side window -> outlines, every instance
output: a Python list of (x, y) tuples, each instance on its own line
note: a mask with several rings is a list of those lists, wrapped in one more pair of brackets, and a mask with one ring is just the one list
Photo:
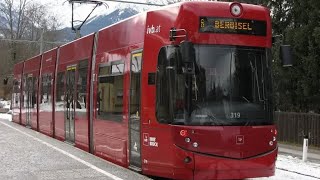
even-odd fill
[(55, 111), (64, 111), (64, 86), (65, 76), (65, 72), (58, 72), (57, 76), (56, 85), (56, 96)]
[(23, 90), (22, 105), (22, 107), (26, 108), (27, 106), (27, 76), (26, 74), (23, 78), (23, 84), (22, 82)]
[(139, 117), (140, 107), (140, 91), (141, 81), (140, 83), (141, 70), (142, 52), (140, 52), (132, 55), (131, 62), (131, 76), (130, 95), (130, 117)]
[(13, 84), (12, 102), (12, 107), (15, 108), (19, 108), (20, 106), (20, 83), (21, 79), (14, 79)]
[(24, 88), (25, 98), (24, 97), (25, 106), (23, 107), (32, 108), (36, 108), (37, 100), (36, 90), (37, 84), (37, 78), (32, 76), (32, 74), (29, 74), (25, 79), (25, 84)]
[(156, 116), (158, 121), (162, 123), (166, 122), (170, 119), (169, 112), (169, 94), (167, 86), (168, 84), (167, 82), (168, 78), (166, 74), (166, 63), (167, 59), (166, 54), (166, 50), (164, 46), (160, 51), (158, 57), (157, 73), (156, 84)]
[(32, 78), (32, 87), (33, 85), (32, 90), (32, 108), (37, 108), (37, 97), (38, 97), (37, 93), (38, 89), (38, 86), (37, 81), (38, 83), (38, 79), (39, 78), (36, 77)]
[(80, 61), (78, 70), (77, 87), (77, 97), (76, 113), (77, 116), (86, 116), (86, 110), (89, 102), (87, 102), (87, 86), (88, 68), (88, 60), (82, 60), (84, 61)]
[(99, 119), (108, 120), (121, 121), (123, 112), (123, 83), (124, 63), (121, 61), (112, 62), (110, 65), (100, 67), (99, 70), (98, 80), (97, 99), (97, 114)]
[(47, 74), (43, 75), (41, 80), (40, 99), (40, 109), (43, 111), (52, 111), (52, 79), (52, 75), (50, 74)]

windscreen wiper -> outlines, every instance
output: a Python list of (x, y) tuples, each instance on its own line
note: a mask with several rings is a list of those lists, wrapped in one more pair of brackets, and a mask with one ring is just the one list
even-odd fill
[(256, 57), (255, 59), (255, 63), (254, 66), (252, 62), (250, 59), (250, 64), (252, 71), (254, 74), (254, 78), (256, 82), (257, 86), (258, 96), (260, 102), (264, 102), (265, 100), (261, 98), (259, 83), (259, 80), (257, 72), (256, 61)]

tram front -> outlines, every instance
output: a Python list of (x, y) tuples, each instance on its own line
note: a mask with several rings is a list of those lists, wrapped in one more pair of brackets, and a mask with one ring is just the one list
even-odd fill
[[(255, 46), (260, 42), (250, 42), (250, 37), (262, 37), (267, 36), (267, 22), (263, 21), (234, 18), (220, 18), (205, 16), (199, 16), (199, 23), (198, 35), (194, 35), (192, 40), (185, 39), (174, 45), (165, 46), (160, 50), (157, 68), (157, 85), (156, 115), (159, 122), (172, 125), (174, 144), (183, 151), (192, 152), (192, 156), (185, 156), (185, 163), (193, 163), (193, 169), (194, 179), (238, 179), (251, 177), (274, 176), (277, 153), (277, 131), (274, 124), (273, 115), (271, 76), (271, 56), (270, 47), (264, 46)], [(181, 29), (171, 29), (170, 38), (181, 37), (181, 33), (190, 31)], [(233, 37), (233, 41), (216, 38), (222, 33), (227, 37)], [(260, 44), (268, 44), (261, 40)], [(226, 36), (230, 33), (234, 36)]]

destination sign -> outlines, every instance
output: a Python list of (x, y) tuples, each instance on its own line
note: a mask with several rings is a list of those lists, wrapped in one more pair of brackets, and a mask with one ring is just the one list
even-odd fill
[(214, 33), (235, 34), (242, 34), (251, 35), (262, 36), (266, 36), (266, 31), (267, 27), (266, 25), (266, 21), (251, 20), (245, 19), (224, 18), (208, 17), (200, 17), (199, 32), (206, 33)]

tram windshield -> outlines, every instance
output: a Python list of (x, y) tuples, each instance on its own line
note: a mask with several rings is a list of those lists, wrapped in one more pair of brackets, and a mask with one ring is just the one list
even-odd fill
[[(157, 115), (158, 121), (173, 124), (180, 125), (211, 126), (209, 125), (235, 126), (269, 125), (273, 123), (271, 88), (271, 77), (270, 68), (265, 55), (269, 53), (265, 49), (229, 46), (223, 46), (195, 45), (195, 56), (194, 69), (192, 74), (187, 74), (180, 71), (179, 62), (174, 67), (174, 78), (170, 77), (166, 77), (168, 73), (161, 73), (160, 70), (166, 70), (160, 67), (158, 62), (157, 101)], [(169, 87), (167, 91), (163, 89), (168, 87), (163, 83), (170, 78), (174, 85)], [(162, 84), (158, 81), (165, 78)]]

